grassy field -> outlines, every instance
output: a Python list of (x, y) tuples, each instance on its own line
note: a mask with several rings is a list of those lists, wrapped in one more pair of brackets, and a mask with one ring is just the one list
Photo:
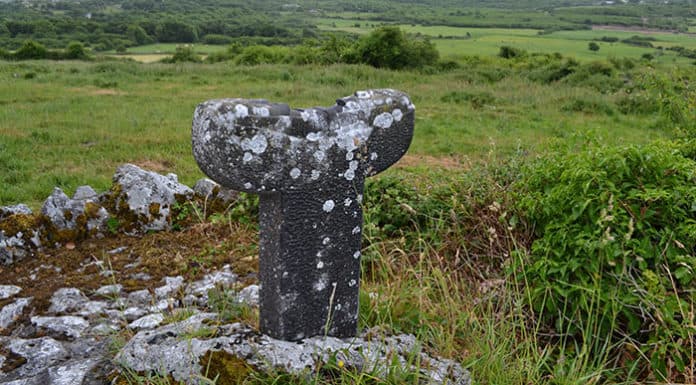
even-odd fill
[[(207, 99), (227, 97), (265, 98), (299, 107), (332, 105), (334, 100), (360, 89), (396, 87), (410, 94), (418, 108), (416, 130), (410, 154), (478, 160), (493, 151), (499, 154), (542, 151), (548, 141), (565, 137), (576, 131), (594, 130), (614, 144), (644, 142), (667, 134), (654, 128), (650, 118), (611, 112), (616, 95), (605, 95), (584, 87), (562, 87), (535, 83), (512, 75), (492, 84), (475, 79), (469, 69), (429, 75), (413, 72), (393, 72), (362, 66), (336, 66), (326, 67), (281, 65), (275, 66), (237, 67), (230, 64), (204, 65), (176, 65), (106, 62), (102, 63), (62, 62), (56, 63), (27, 62), (19, 64), (0, 62), (0, 104), (7, 108), (0, 109), (0, 163), (7, 172), (2, 175), (5, 186), (0, 192), (0, 205), (27, 202), (35, 206), (46, 197), (55, 185), (71, 191), (81, 184), (90, 184), (99, 189), (105, 189), (115, 168), (125, 162), (149, 164), (163, 172), (175, 172), (189, 185), (202, 176), (191, 156), (190, 141), (190, 123), (195, 105)], [(607, 106), (608, 110), (595, 112), (569, 112), (564, 106), (577, 100), (589, 100)], [(465, 99), (473, 97), (475, 101), (459, 100), (463, 92)]]
[[(661, 46), (666, 48), (677, 45), (692, 49), (696, 49), (696, 39), (691, 35), (662, 32), (646, 32), (597, 29), (593, 30), (561, 31), (545, 34), (539, 34), (540, 30), (530, 29), (479, 28), (438, 26), (428, 26), (401, 24), (400, 28), (408, 32), (429, 36), (436, 45), (444, 58), (458, 58), (464, 55), (495, 55), (501, 46), (511, 46), (533, 52), (553, 53), (557, 52), (583, 61), (620, 57), (640, 58), (644, 54), (652, 54), (656, 61), (667, 64), (678, 63), (689, 63), (694, 60), (678, 56), (675, 52), (665, 50), (661, 52), (656, 48), (637, 47), (618, 42), (614, 43), (597, 42), (600, 47), (599, 51), (593, 52), (588, 49), (588, 42), (607, 36), (624, 39), (637, 35), (655, 38), (652, 44), (656, 47)], [(322, 30), (362, 34), (367, 33), (381, 23), (356, 19), (343, 19), (321, 18), (314, 20)]]

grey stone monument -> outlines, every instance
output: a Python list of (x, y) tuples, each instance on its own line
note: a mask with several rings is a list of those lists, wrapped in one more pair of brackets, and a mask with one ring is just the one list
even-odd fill
[(260, 194), (260, 332), (275, 338), (292, 341), (318, 335), (328, 335), (341, 338), (355, 336), (357, 332), (362, 218), (361, 204), (365, 178), (383, 171), (403, 156), (409, 146), (413, 133), (415, 108), (406, 94), (392, 89), (365, 90), (337, 100), (336, 105), (326, 108), (290, 109), (288, 105), (253, 99), (223, 99), (206, 101), (197, 107), (194, 114), (192, 131), (193, 153), (200, 167), (209, 177), (227, 188)]

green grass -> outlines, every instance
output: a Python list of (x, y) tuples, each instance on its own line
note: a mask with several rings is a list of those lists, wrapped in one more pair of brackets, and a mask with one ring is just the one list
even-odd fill
[[(561, 111), (563, 104), (575, 99), (599, 98), (600, 102), (611, 106), (616, 96), (602, 95), (589, 88), (538, 84), (513, 76), (493, 84), (473, 80), (468, 68), (441, 74), (427, 75), (415, 72), (394, 72), (363, 66), (338, 65), (329, 67), (284, 65), (248, 67), (236, 67), (230, 64), (202, 65), (189, 64), (177, 65), (129, 63), (42, 62), (0, 63), (0, 133), (0, 162), (4, 187), (0, 191), (0, 205), (25, 202), (35, 206), (49, 195), (55, 185), (70, 191), (85, 183), (101, 190), (107, 189), (116, 166), (125, 162), (138, 163), (178, 174), (184, 183), (191, 184), (203, 176), (192, 158), (190, 144), (190, 124), (196, 104), (208, 99), (230, 97), (262, 98), (289, 103), (292, 107), (331, 106), (335, 99), (365, 88), (398, 88), (410, 94), (417, 107), (415, 135), (409, 153), (481, 159), (493, 148), (501, 154), (510, 154), (519, 150), (540, 152), (549, 140), (565, 137), (575, 131), (593, 130), (614, 143), (642, 143), (666, 134), (653, 128), (655, 122), (649, 117), (615, 114)], [(444, 101), (447, 95), (463, 91), (492, 93), (494, 101), (480, 106), (468, 102)]]
[[(656, 41), (652, 42), (655, 47), (661, 46), (666, 48), (677, 45), (696, 50), (696, 39), (688, 35), (663, 32), (642, 33), (634, 31), (596, 30), (561, 31), (539, 35), (540, 30), (531, 29), (482, 28), (399, 24), (400, 28), (410, 33), (417, 33), (431, 37), (444, 58), (458, 58), (464, 55), (480, 55), (485, 56), (497, 54), (500, 47), (505, 45), (512, 46), (532, 52), (553, 53), (558, 52), (566, 56), (572, 56), (579, 60), (586, 61), (619, 57), (639, 58), (644, 54), (652, 54), (657, 62), (668, 64), (678, 63), (683, 64), (691, 63), (690, 59), (678, 56), (675, 52), (667, 51), (659, 52), (657, 48), (648, 48), (631, 46), (620, 42), (612, 43), (598, 42), (600, 50), (594, 53), (588, 49), (588, 42), (607, 36), (623, 39), (636, 35), (655, 37)], [(314, 21), (323, 31), (337, 31), (358, 34), (368, 33), (381, 22), (346, 18), (346, 19), (319, 18)]]

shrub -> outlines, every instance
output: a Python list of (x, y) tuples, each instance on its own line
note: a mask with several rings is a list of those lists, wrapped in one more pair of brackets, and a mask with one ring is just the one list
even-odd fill
[(235, 59), (236, 64), (245, 65), (274, 64), (281, 63), (285, 58), (284, 47), (270, 47), (258, 45), (253, 45), (245, 48), (242, 51)]
[(600, 48), (600, 47), (597, 43), (593, 42), (589, 42), (588, 45), (588, 49), (591, 51), (595, 52), (599, 50)]
[(650, 37), (646, 37), (635, 35), (631, 37), (626, 39), (621, 40), (622, 43), (635, 46), (641, 47), (652, 48), (653, 46), (652, 41), (655, 41), (655, 38)]
[(439, 54), (433, 43), (427, 39), (408, 36), (397, 27), (388, 26), (379, 28), (358, 40), (353, 59), (361, 63), (371, 65), (378, 68), (400, 69), (413, 68), (421, 68), (427, 65), (433, 65), (437, 63)]
[(499, 51), (498, 56), (502, 58), (509, 59), (521, 57), (523, 57), (527, 55), (526, 51), (516, 48), (508, 46), (501, 46)]
[(233, 39), (229, 37), (224, 35), (214, 34), (209, 34), (204, 36), (203, 41), (205, 44), (216, 45), (224, 45), (231, 44), (233, 40)]
[(35, 60), (46, 59), (48, 56), (48, 50), (41, 44), (32, 40), (28, 40), (13, 54), (14, 58), (18, 60)]
[(614, 42), (618, 42), (620, 38), (616, 37), (604, 36), (602, 37), (597, 40), (604, 42), (612, 43)]
[(686, 157), (675, 144), (656, 143), (651, 145), (614, 148), (589, 147), (579, 152), (560, 152), (547, 156), (524, 170), (522, 181), (517, 185), (519, 210), (536, 229), (536, 237), (524, 266), (518, 266), (525, 274), (517, 276), (520, 284), (525, 283), (530, 304), (545, 328), (544, 332), (571, 338), (600, 340), (597, 346), (626, 337), (637, 344), (642, 353), (632, 355), (634, 360), (643, 355), (650, 358), (652, 368), (664, 376), (668, 361), (678, 371), (683, 371), (689, 359), (690, 341), (695, 332), (692, 308), (695, 302), (696, 281), (693, 272), (696, 266), (696, 162)]
[(189, 46), (177, 46), (174, 55), (170, 58), (166, 58), (161, 61), (167, 63), (172, 63), (191, 62), (198, 63), (202, 61), (201, 57), (194, 51), (193, 47)]
[(64, 55), (66, 59), (79, 60), (88, 58), (86, 51), (82, 43), (78, 42), (72, 42), (66, 47)]

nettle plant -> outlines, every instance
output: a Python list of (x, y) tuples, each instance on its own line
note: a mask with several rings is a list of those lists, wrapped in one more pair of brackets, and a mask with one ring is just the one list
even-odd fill
[(612, 148), (595, 145), (580, 150), (556, 152), (530, 165), (518, 186), (518, 208), (536, 228), (536, 238), (526, 259), (518, 267), (520, 283), (526, 285), (529, 303), (548, 334), (575, 341), (581, 340), (607, 353), (607, 346), (626, 347), (618, 365), (636, 369), (645, 366), (640, 359), (648, 359), (658, 380), (674, 379), (694, 369), (692, 342), (696, 333), (694, 312), (696, 283), (696, 161), (688, 157), (688, 149), (694, 146), (667, 142), (658, 142), (649, 145)]

